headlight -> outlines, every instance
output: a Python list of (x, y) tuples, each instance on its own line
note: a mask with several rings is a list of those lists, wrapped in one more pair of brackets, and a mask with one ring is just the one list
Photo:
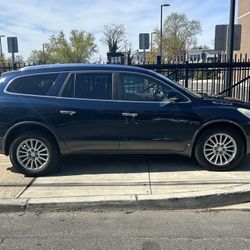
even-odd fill
[(240, 108), (236, 109), (242, 114), (246, 116), (246, 117), (250, 119), (250, 110), (248, 109)]

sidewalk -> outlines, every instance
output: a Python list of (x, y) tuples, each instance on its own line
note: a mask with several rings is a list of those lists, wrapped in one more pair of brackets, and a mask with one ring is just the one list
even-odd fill
[(8, 158), (0, 155), (0, 211), (5, 211), (63, 209), (122, 208), (147, 208), (152, 209), (156, 208), (165, 209), (205, 208), (229, 205), (250, 201), (250, 156), (248, 156), (236, 170), (227, 172), (212, 172), (201, 169), (197, 163), (190, 159), (184, 157), (171, 155), (165, 156), (142, 156), (133, 155), (113, 156), (94, 155), (90, 156), (72, 156), (63, 158), (57, 171), (49, 176), (36, 178), (27, 178), (20, 174), (14, 173)]

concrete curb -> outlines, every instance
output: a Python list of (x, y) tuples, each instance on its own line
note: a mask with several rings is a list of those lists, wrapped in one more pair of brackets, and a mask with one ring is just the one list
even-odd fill
[(209, 191), (201, 191), (189, 193), (183, 193), (163, 195), (132, 195), (110, 196), (75, 197), (59, 198), (42, 198), (20, 199), (6, 199), (0, 200), (0, 212), (38, 212), (57, 211), (80, 210), (95, 210), (102, 209), (106, 210), (111, 209), (129, 209), (133, 210), (144, 209), (151, 209), (149, 210), (157, 209), (170, 210), (193, 209), (207, 209), (232, 205), (249, 202), (250, 200), (250, 185), (247, 185), (230, 188), (221, 190), (221, 189)]
[(119, 209), (123, 208), (132, 209), (136, 209), (136, 199), (135, 195), (125, 195), (121, 196), (104, 196), (82, 197), (58, 198), (52, 198), (48, 199), (44, 198), (40, 199), (41, 198), (34, 198), (27, 201), (26, 210), (31, 212), (38, 211), (55, 211), (80, 210), (84, 210), (107, 209)]
[(27, 202), (27, 200), (23, 199), (3, 199), (1, 200), (0, 201), (0, 213), (7, 212), (24, 212), (26, 208)]
[(201, 191), (184, 193), (180, 193), (173, 195), (174, 194), (166, 195), (138, 195), (138, 199), (139, 207), (146, 209), (150, 208), (151, 209), (165, 209), (169, 210), (180, 209), (200, 209), (231, 205), (248, 202), (250, 201), (250, 184), (241, 185), (234, 187), (230, 187), (221, 189), (217, 189), (206, 191)]

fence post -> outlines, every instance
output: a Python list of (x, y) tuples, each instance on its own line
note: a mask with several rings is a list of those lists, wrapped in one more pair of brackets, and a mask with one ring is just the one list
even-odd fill
[(13, 63), (13, 70), (17, 70), (17, 63)]
[(179, 69), (175, 68), (175, 82), (178, 82), (178, 70)]
[(157, 65), (160, 65), (161, 63), (161, 56), (157, 55)]
[(188, 88), (188, 80), (189, 72), (189, 68), (188, 65), (189, 67), (188, 61), (186, 61), (185, 66), (185, 87)]

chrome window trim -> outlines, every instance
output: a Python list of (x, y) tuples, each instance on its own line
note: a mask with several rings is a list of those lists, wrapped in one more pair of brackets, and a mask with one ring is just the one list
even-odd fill
[[(85, 101), (83, 100), (90, 101), (107, 101), (112, 102), (110, 101), (117, 102), (126, 102), (131, 103), (129, 102), (136, 103), (151, 103), (158, 104), (163, 103), (163, 101), (159, 102), (160, 101), (141, 101), (125, 100), (120, 100), (114, 99), (110, 100), (106, 99), (108, 100), (102, 99), (96, 99), (80, 98), (76, 98), (64, 97), (60, 97), (58, 96), (55, 98), (60, 99), (67, 99), (76, 100), (80, 100)], [(186, 102), (178, 102), (175, 104), (186, 103), (191, 103), (191, 100), (190, 100)]]

